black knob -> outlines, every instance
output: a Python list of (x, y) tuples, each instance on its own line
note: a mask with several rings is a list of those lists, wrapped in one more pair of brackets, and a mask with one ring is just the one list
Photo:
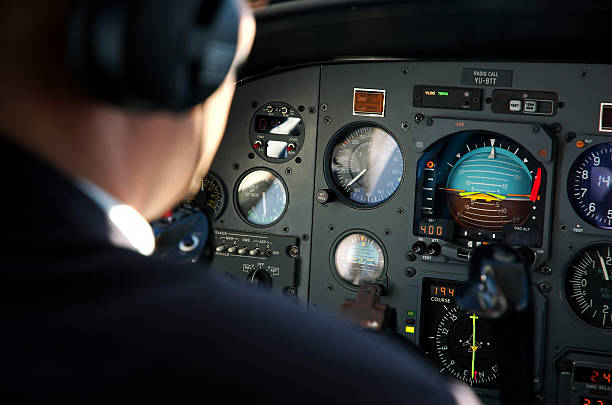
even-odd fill
[(440, 254), (441, 250), (441, 248), (439, 244), (435, 242), (432, 242), (427, 248), (427, 254), (431, 256), (436, 256)]
[(248, 274), (247, 281), (247, 285), (252, 287), (259, 288), (265, 290), (269, 290), (272, 286), (272, 279), (270, 275), (266, 271), (262, 269), (255, 269)]
[(316, 192), (316, 199), (318, 203), (323, 204), (330, 202), (335, 200), (335, 194), (333, 190), (327, 189), (322, 189)]
[(419, 241), (415, 243), (414, 243), (412, 247), (413, 252), (416, 254), (423, 254), (426, 252), (427, 246), (423, 241)]

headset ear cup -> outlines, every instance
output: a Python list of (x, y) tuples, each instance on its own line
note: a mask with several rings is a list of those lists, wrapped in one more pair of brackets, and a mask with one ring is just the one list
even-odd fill
[(233, 0), (205, 1), (201, 0), (86, 0), (76, 2), (68, 34), (68, 52), (69, 60), (80, 80), (91, 93), (103, 100), (124, 107), (142, 109), (181, 111), (204, 101), (219, 86), (229, 70), (236, 50), (238, 34), (239, 11)]

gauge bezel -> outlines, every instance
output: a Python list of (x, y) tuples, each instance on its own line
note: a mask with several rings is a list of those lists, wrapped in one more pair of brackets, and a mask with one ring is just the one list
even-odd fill
[[(250, 169), (243, 173), (237, 180), (234, 186), (233, 195), (233, 202), (235, 210), (240, 218), (247, 224), (256, 228), (269, 228), (280, 222), (284, 217), (288, 209), (290, 202), (290, 197), (288, 188), (283, 178), (275, 171), (266, 167), (259, 166)], [(238, 199), (238, 189), (243, 180), (250, 174), (257, 171), (265, 171), (270, 173), (275, 176), (276, 179), (279, 179), (284, 189), (286, 200), (284, 210), (277, 220), (269, 224), (263, 225), (252, 223), (242, 211)]]
[[(254, 112), (249, 122), (249, 140), (253, 151), (259, 157), (267, 162), (274, 164), (282, 164), (293, 160), (298, 156), (305, 142), (305, 137), (306, 125), (304, 120), (298, 109), (294, 108), (289, 104), (281, 101), (271, 101), (261, 104)], [(292, 117), (299, 118), (301, 122), (301, 129), (299, 135), (284, 135), (265, 133), (261, 133), (255, 130), (255, 120), (258, 115), (274, 117)], [(268, 157), (265, 150), (268, 141), (285, 141), (288, 143), (295, 143), (296, 149), (288, 154), (286, 158), (276, 158)], [(262, 143), (262, 147), (257, 148), (253, 147), (258, 140)], [(265, 110), (270, 107), (274, 110), (271, 113)], [(278, 110), (286, 108), (287, 112), (283, 113)]]
[(567, 174), (567, 185), (566, 189), (567, 193), (567, 197), (574, 212), (580, 219), (582, 221), (592, 227), (604, 231), (608, 231), (612, 230), (612, 226), (601, 226), (587, 219), (584, 214), (577, 206), (578, 201), (573, 198), (573, 194), (571, 188), (572, 184), (571, 183), (575, 178), (575, 176), (570, 174), (575, 171), (575, 166), (579, 161), (583, 161), (593, 149), (600, 147), (603, 145), (609, 145), (612, 149), (612, 142), (600, 142), (602, 143), (592, 144), (586, 149), (582, 151), (574, 158), (569, 167)]
[(387, 282), (388, 260), (388, 253), (380, 238), (373, 233), (369, 231), (361, 229), (351, 229), (340, 234), (333, 242), (329, 257), (330, 269), (336, 281), (345, 288), (351, 291), (357, 292), (359, 291), (359, 287), (343, 279), (339, 273), (335, 263), (335, 257), (337, 249), (340, 243), (350, 236), (356, 234), (362, 234), (374, 240), (380, 247), (383, 253), (384, 263), (383, 269), (379, 277), (372, 282), (381, 282), (386, 288)]
[[(216, 222), (224, 213), (227, 207), (228, 197), (227, 188), (222, 180), (220, 176), (216, 175), (213, 171), (209, 171), (206, 175), (202, 177), (201, 182), (203, 182), (206, 176), (210, 175), (219, 185), (224, 196), (224, 200), (221, 208), (218, 214), (214, 216), (214, 211), (211, 215)], [(194, 197), (202, 191), (200, 187), (200, 190)]]
[[(375, 122), (365, 120), (352, 122), (337, 130), (328, 143), (325, 150), (324, 157), (324, 174), (326, 182), (330, 188), (334, 191), (339, 200), (349, 207), (357, 209), (368, 210), (375, 209), (387, 204), (396, 197), (404, 182), (406, 174), (406, 161), (404, 149), (395, 134), (383, 125)], [(382, 130), (393, 138), (399, 149), (402, 157), (402, 178), (394, 192), (386, 199), (376, 204), (368, 205), (356, 202), (347, 197), (341, 188), (337, 184), (331, 169), (332, 151), (340, 139), (345, 136), (351, 131), (360, 127), (365, 127), (367, 126), (376, 127)]]
[(604, 246), (608, 246), (612, 247), (612, 240), (608, 241), (602, 241), (582, 244), (581, 246), (576, 248), (565, 263), (562, 277), (560, 277), (559, 284), (560, 282), (559, 289), (562, 302), (563, 301), (567, 311), (577, 324), (591, 332), (599, 333), (605, 335), (612, 335), (612, 328), (604, 328), (593, 325), (585, 321), (577, 314), (569, 300), (566, 289), (566, 282), (571, 265), (575, 259), (589, 249)]

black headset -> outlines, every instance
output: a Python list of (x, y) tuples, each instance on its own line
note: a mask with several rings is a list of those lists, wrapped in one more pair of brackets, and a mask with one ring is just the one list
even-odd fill
[(230, 68), (237, 48), (239, 15), (238, 5), (232, 0), (75, 0), (68, 31), (68, 53), (69, 63), (86, 89), (100, 99), (122, 107), (147, 110), (183, 111), (203, 101), (222, 83)]

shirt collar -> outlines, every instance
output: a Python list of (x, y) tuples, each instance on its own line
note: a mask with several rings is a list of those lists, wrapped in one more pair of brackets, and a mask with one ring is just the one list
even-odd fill
[(78, 188), (99, 206), (111, 223), (115, 226), (121, 237), (115, 237), (111, 236), (111, 242), (116, 246), (133, 250), (147, 256), (151, 255), (155, 248), (155, 239), (153, 231), (147, 220), (132, 207), (128, 205), (123, 204), (98, 186), (83, 178), (77, 178), (75, 181)]

